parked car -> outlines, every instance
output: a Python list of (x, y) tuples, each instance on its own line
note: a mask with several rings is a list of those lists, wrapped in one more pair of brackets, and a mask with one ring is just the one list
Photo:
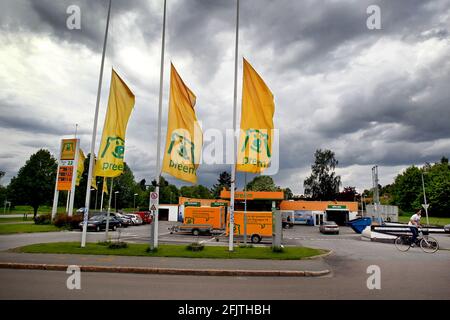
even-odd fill
[(152, 223), (152, 216), (150, 211), (139, 211), (134, 213), (134, 214), (139, 215), (141, 217), (143, 224), (148, 224)]
[(125, 216), (130, 218), (134, 226), (135, 225), (142, 225), (143, 222), (140, 216), (136, 214), (125, 214)]
[(320, 232), (324, 234), (339, 234), (339, 226), (333, 221), (325, 221), (320, 225), (319, 230)]
[(132, 219), (124, 215), (119, 213), (111, 212), (110, 215), (116, 218), (120, 223), (122, 227), (127, 227), (133, 225)]
[[(89, 218), (89, 219), (87, 223), (87, 229), (90, 230), (94, 230), (98, 232), (98, 231), (105, 230), (106, 228), (107, 217), (103, 215), (99, 215)], [(114, 217), (110, 217), (109, 222), (109, 229), (114, 230), (114, 231), (120, 226), (120, 222)], [(80, 222), (79, 225), (80, 229), (82, 229), (84, 224), (84, 222)]]

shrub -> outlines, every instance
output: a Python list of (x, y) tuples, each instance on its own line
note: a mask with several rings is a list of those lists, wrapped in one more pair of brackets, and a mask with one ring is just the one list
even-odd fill
[(272, 249), (273, 252), (276, 253), (282, 253), (284, 252), (284, 248), (280, 246), (273, 246)]
[(79, 228), (79, 224), (82, 220), (83, 222), (83, 217), (78, 215), (70, 217), (64, 214), (59, 214), (61, 215), (57, 215), (53, 223), (56, 226), (60, 228), (66, 228), (71, 230)]
[(203, 245), (199, 243), (192, 243), (187, 246), (187, 250), (194, 251), (202, 251), (204, 249), (204, 245)]
[(49, 214), (44, 214), (46, 215), (41, 215), (37, 216), (34, 222), (36, 223), (34, 224), (42, 225), (47, 224), (51, 224), (51, 215)]
[(127, 246), (129, 245), (125, 242), (111, 242), (110, 244), (109, 242), (108, 248), (111, 249), (121, 249), (129, 247)]

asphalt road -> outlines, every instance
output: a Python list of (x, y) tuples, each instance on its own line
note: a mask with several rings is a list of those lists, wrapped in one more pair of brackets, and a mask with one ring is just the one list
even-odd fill
[[(82, 273), (82, 290), (68, 290), (65, 283), (68, 275), (63, 272), (20, 270), (0, 270), (0, 299), (96, 299), (100, 298), (105, 299), (450, 299), (450, 250), (441, 250), (434, 254), (423, 253), (419, 248), (413, 248), (405, 253), (399, 252), (394, 245), (360, 240), (361, 236), (346, 228), (342, 228), (341, 235), (320, 235), (316, 228), (299, 226), (284, 232), (285, 244), (300, 245), (329, 249), (333, 250), (333, 254), (323, 259), (332, 271), (331, 275), (319, 278), (278, 278), (256, 277), (215, 277), (88, 273)], [(28, 243), (62, 241), (79, 241), (80, 232), (65, 232), (41, 234), (8, 236), (0, 236), (0, 249), (10, 248)], [(148, 226), (125, 229), (120, 236), (130, 242), (138, 242), (147, 241)], [(381, 289), (369, 290), (367, 286), (368, 273), (367, 268), (372, 265), (378, 266), (380, 270)], [(171, 235), (167, 233), (161, 237), (161, 242), (193, 242), (192, 236), (184, 235)], [(88, 240), (95, 241), (102, 239), (103, 234), (89, 233)], [(440, 242), (449, 241), (450, 236), (438, 236)], [(162, 223), (160, 229), (163, 234), (167, 223)], [(211, 240), (211, 244), (221, 244), (227, 239), (222, 239), (219, 243)], [(208, 241), (211, 237), (199, 237)]]

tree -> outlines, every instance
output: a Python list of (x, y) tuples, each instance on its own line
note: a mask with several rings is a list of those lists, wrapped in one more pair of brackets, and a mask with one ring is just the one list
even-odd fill
[(261, 176), (256, 176), (252, 181), (247, 184), (247, 188), (246, 189), (250, 191), (280, 191), (281, 189), (275, 185), (274, 181), (273, 181), (272, 177), (263, 175), (259, 175)]
[(286, 200), (290, 200), (294, 198), (294, 195), (290, 188), (285, 188), (284, 190), (283, 188), (284, 195), (284, 199)]
[(337, 200), (342, 201), (355, 201), (355, 198), (356, 200), (358, 194), (355, 187), (347, 186), (349, 187), (344, 187), (343, 191), (338, 194), (337, 196)]
[(404, 172), (398, 175), (395, 179), (393, 187), (393, 203), (399, 206), (402, 211), (412, 212), (418, 209), (421, 205), (421, 201), (420, 196), (422, 192), (421, 183), (421, 171), (417, 166), (412, 166), (407, 168)]
[(198, 185), (196, 186), (185, 186), (181, 187), (180, 192), (181, 196), (189, 198), (208, 199), (213, 199), (213, 195), (209, 189), (202, 185)]
[[(0, 184), (0, 205), (3, 205), (6, 200), (7, 196), (7, 188)], [(3, 177), (4, 177), (5, 173), (4, 171), (0, 171), (0, 182)]]
[(324, 150), (318, 149), (315, 153), (315, 163), (311, 166), (312, 174), (304, 182), (304, 189), (305, 195), (309, 196), (313, 199), (318, 200), (335, 200), (338, 193), (341, 182), (340, 176), (336, 176), (334, 171), (339, 162), (335, 158), (335, 154), (330, 150)]
[(429, 210), (430, 215), (441, 216), (450, 216), (450, 167), (447, 158), (443, 157), (441, 161), (432, 165), (428, 164), (421, 168), (413, 166), (409, 167), (402, 173), (397, 176), (394, 183), (391, 188), (392, 192), (392, 203), (399, 206), (400, 209), (409, 213), (419, 209), (424, 202), (423, 196), (422, 177), (423, 173), (426, 196), (428, 204), (430, 205)]
[(34, 213), (34, 218), (36, 218), (39, 206), (43, 204), (50, 204), (54, 193), (57, 165), (56, 159), (52, 156), (48, 150), (41, 149), (27, 160), (24, 166), (19, 170), (18, 175), (12, 178), (8, 190), (9, 197), (14, 204), (26, 204), (32, 206)]
[(220, 173), (217, 184), (215, 184), (211, 190), (211, 194), (212, 193), (214, 198), (217, 199), (220, 197), (220, 193), (224, 187), (226, 190), (230, 190), (231, 186), (231, 174), (225, 171), (221, 173)]

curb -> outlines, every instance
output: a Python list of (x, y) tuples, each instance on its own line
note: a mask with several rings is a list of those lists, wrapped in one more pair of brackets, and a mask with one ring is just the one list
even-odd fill
[(329, 250), (329, 251), (323, 254), (315, 256), (304, 258), (300, 259), (303, 260), (312, 260), (326, 257), (334, 253), (334, 251), (333, 250)]
[[(215, 276), (256, 276), (279, 277), (318, 277), (330, 274), (330, 270), (312, 271), (278, 270), (230, 270), (208, 269), (182, 269), (160, 268), (134, 267), (91, 266), (86, 265), (84, 266), (79, 266), (81, 271), (86, 272), (120, 273), (149, 274), (182, 275)], [(69, 265), (47, 264), (8, 263), (2, 262), (0, 264), (0, 269), (19, 269), (36, 270), (59, 271), (67, 271)]]

